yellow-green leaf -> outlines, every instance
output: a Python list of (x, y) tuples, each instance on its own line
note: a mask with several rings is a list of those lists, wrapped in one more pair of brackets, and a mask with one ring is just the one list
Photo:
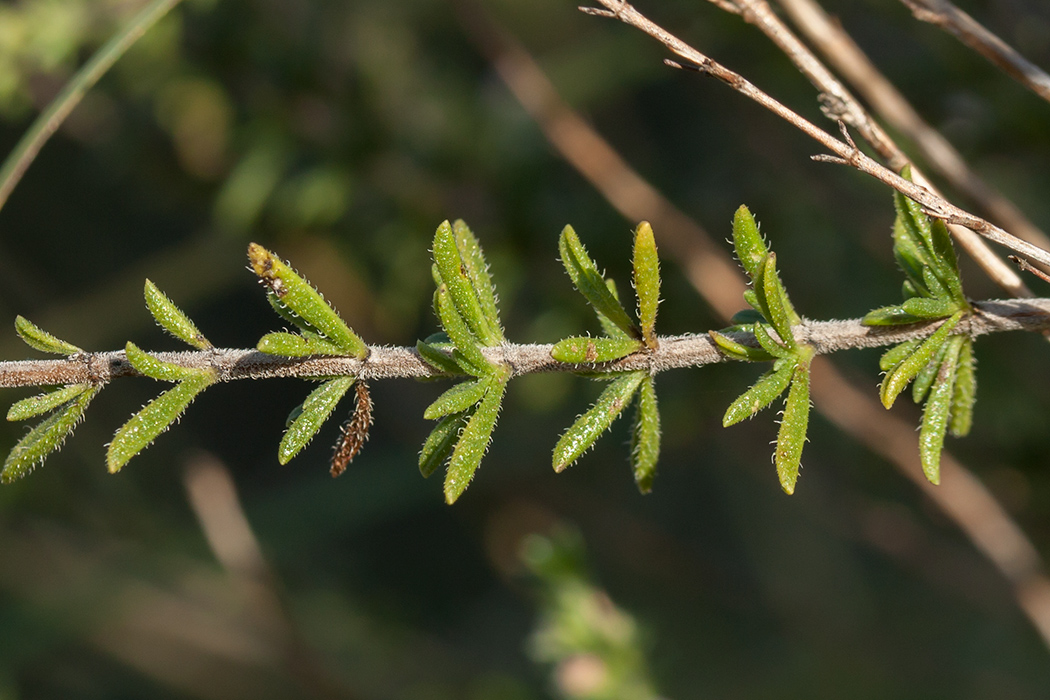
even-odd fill
[(919, 438), (920, 458), (924, 474), (931, 483), (940, 484), (940, 459), (948, 423), (954, 388), (958, 357), (961, 344), (953, 340), (947, 343), (948, 349), (940, 366), (936, 380), (924, 407)]
[(451, 505), (458, 499), (469, 485), (488, 447), (498, 416), (506, 385), (506, 378), (491, 384), (489, 389), (461, 432), (450, 457), (444, 485), (445, 501)]
[(470, 277), (457, 243), (456, 236), (449, 222), (445, 221), (436, 230), (433, 242), (433, 257), (441, 279), (457, 312), (470, 330), (471, 334), (484, 346), (493, 346), (501, 342), (502, 336), (490, 323), (484, 312), (475, 285), (475, 280)]
[(759, 231), (759, 226), (746, 206), (741, 205), (735, 213), (733, 223), (733, 241), (737, 258), (749, 276), (754, 279), (759, 267), (765, 260), (769, 251)]
[(449, 294), (447, 286), (443, 284), (436, 292), (436, 303), (442, 327), (448, 335), (465, 364), (464, 369), (477, 376), (490, 373), (492, 365), (483, 354), (480, 349), (476, 337), (470, 330), (459, 313)]
[(632, 469), (637, 486), (643, 494), (651, 491), (660, 450), (661, 432), (660, 418), (653, 377), (646, 376), (638, 389), (638, 399), (631, 445), (631, 455)]
[(125, 349), (125, 353), (128, 361), (133, 367), (144, 375), (158, 380), (175, 382), (198, 375), (201, 370), (187, 367), (161, 360), (142, 350), (132, 343), (128, 342)]
[(648, 376), (643, 370), (624, 374), (611, 381), (590, 409), (580, 416), (560, 438), (553, 451), (553, 466), (556, 472), (561, 472), (580, 457), (615, 420), (628, 404), (644, 378)]
[(786, 402), (777, 439), (774, 460), (782, 489), (789, 495), (794, 492), (799, 472), (801, 456), (806, 439), (810, 406), (809, 394), (810, 364), (807, 358), (796, 367)]
[(317, 432), (355, 381), (352, 375), (328, 380), (311, 392), (301, 406), (301, 410), (283, 435), (278, 451), (278, 460), (281, 465), (286, 464), (313, 439)]
[(633, 265), (634, 282), (638, 303), (638, 316), (644, 341), (647, 347), (654, 349), (657, 344), (655, 325), (658, 309), (660, 289), (660, 278), (659, 261), (653, 232), (649, 223), (643, 221), (636, 228), (634, 244)]
[(721, 352), (731, 359), (743, 361), (758, 362), (771, 361), (775, 357), (762, 348), (756, 348), (739, 343), (724, 334), (717, 331), (708, 331), (709, 335)]
[(640, 341), (635, 339), (623, 337), (609, 338), (595, 338), (583, 336), (567, 338), (555, 344), (551, 351), (551, 357), (560, 362), (573, 364), (610, 362), (627, 356), (644, 349), (644, 344)]
[(915, 351), (921, 343), (921, 340), (916, 339), (900, 343), (884, 353), (880, 359), (880, 369), (885, 372), (889, 372)]
[(927, 365), (940, 350), (943, 344), (963, 316), (963, 312), (957, 312), (943, 323), (931, 336), (923, 341), (913, 353), (901, 362), (885, 376), (880, 387), (880, 398), (883, 404), (887, 409), (891, 407), (898, 396), (915, 377), (921, 369)]
[(56, 337), (40, 328), (20, 315), (15, 319), (15, 328), (17, 333), (26, 344), (35, 349), (47, 353), (65, 355), (72, 355), (83, 351), (78, 347)]
[(426, 440), (419, 456), (419, 469), (423, 477), (427, 478), (448, 459), (472, 411), (448, 416), (439, 421)]
[(795, 367), (795, 363), (786, 363), (781, 367), (766, 373), (749, 389), (735, 400), (728, 408), (723, 419), (723, 426), (728, 427), (753, 416), (773, 402), (789, 386)]
[(611, 292), (604, 279), (571, 226), (565, 226), (559, 238), (559, 251), (562, 262), (575, 287), (588, 301), (599, 315), (603, 316), (629, 336), (636, 338), (640, 338), (640, 331), (631, 320), (618, 300)]
[(457, 219), (452, 225), (463, 268), (476, 294), (484, 317), (495, 336), (497, 343), (505, 340), (499, 317), (497, 297), (486, 260), (479, 242), (465, 222)]
[(214, 347), (183, 311), (177, 306), (147, 278), (145, 282), (144, 293), (145, 301), (150, 312), (159, 325), (177, 338), (196, 348), (203, 350)]
[(302, 357), (316, 355), (346, 355), (345, 351), (333, 344), (316, 336), (307, 336), (285, 332), (273, 332), (265, 335), (258, 342), (257, 349), (264, 353), (289, 357)]
[(797, 349), (797, 344), (792, 333), (792, 326), (800, 320), (791, 306), (776, 269), (776, 253), (769, 252), (762, 272), (762, 293), (769, 315), (768, 319), (785, 346), (793, 350)]
[(966, 337), (960, 349), (956, 373), (956, 378), (951, 403), (949, 431), (954, 437), (962, 437), (968, 434), (971, 427), (977, 387), (975, 360), (973, 353), (973, 340)]
[(443, 352), (441, 348), (437, 347), (433, 344), (422, 341), (417, 341), (416, 348), (417, 352), (425, 362), (438, 371), (454, 375), (463, 373), (463, 370), (450, 355)]
[(479, 402), (490, 388), (494, 380), (490, 379), (481, 379), (477, 380), (461, 382), (447, 390), (425, 409), (424, 418), (434, 420), (451, 414), (464, 412)]
[(73, 399), (92, 388), (92, 384), (74, 384), (21, 400), (12, 405), (7, 414), (7, 421), (18, 421), (44, 414)]
[(64, 441), (82, 418), (89, 403), (101, 389), (101, 385), (89, 387), (57, 411), (32, 428), (10, 451), (0, 472), (0, 482), (9, 483), (28, 474), (51, 453), (59, 449)]

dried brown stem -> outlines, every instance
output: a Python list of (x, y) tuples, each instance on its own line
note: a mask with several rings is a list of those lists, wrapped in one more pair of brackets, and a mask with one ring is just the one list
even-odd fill
[(913, 142), (930, 166), (956, 188), (967, 196), (983, 210), (1017, 236), (1037, 246), (1050, 249), (1050, 239), (1011, 202), (969, 168), (962, 156), (954, 146), (922, 118), (895, 86), (882, 74), (838, 22), (834, 21), (815, 0), (778, 0), (793, 22), (882, 119)]
[(966, 13), (947, 0), (901, 0), (912, 12), (916, 19), (933, 24), (950, 33), (1043, 99), (1050, 102), (1050, 75), (1029, 61), (1017, 51)]
[(849, 143), (835, 138), (758, 88), (748, 80), (697, 50), (650, 20), (629, 4), (620, 0), (598, 0), (607, 9), (581, 8), (584, 12), (615, 18), (650, 35), (688, 63), (668, 62), (676, 66), (692, 69), (715, 78), (777, 115), (828, 149), (833, 155), (815, 156), (819, 160), (845, 164), (884, 183), (920, 204), (930, 216), (968, 228), (982, 236), (1030, 259), (1050, 266), (1050, 252), (1022, 240), (987, 221), (958, 207), (927, 189), (902, 177), (871, 158)]
[[(738, 14), (765, 34), (796, 66), (803, 75), (820, 91), (823, 110), (826, 116), (854, 128), (863, 140), (871, 145), (892, 170), (898, 172), (911, 162), (902, 150), (850, 92), (773, 11), (766, 0), (738, 0)], [(1028, 297), (1033, 295), (1016, 271), (995, 254), (978, 235), (963, 227), (950, 225), (949, 229), (960, 244), (998, 285), (1013, 296)], [(940, 194), (919, 169), (912, 164), (912, 178), (918, 184), (925, 187), (935, 194)], [(967, 169), (960, 156), (958, 160), (971, 180), (977, 176)]]

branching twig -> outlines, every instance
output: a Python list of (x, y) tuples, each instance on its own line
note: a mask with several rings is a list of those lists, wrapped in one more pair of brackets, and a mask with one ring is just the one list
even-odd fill
[[(899, 172), (910, 160), (895, 142), (823, 63), (795, 35), (773, 11), (766, 0), (738, 0), (738, 14), (761, 31), (783, 51), (809, 81), (820, 91), (823, 111), (829, 118), (843, 122), (855, 129), (862, 139), (872, 146), (892, 170)], [(996, 255), (978, 235), (963, 227), (950, 224), (949, 229), (960, 244), (998, 285), (1013, 296), (1024, 297), (1033, 296), (1017, 272)], [(919, 169), (912, 165), (912, 178), (918, 184), (925, 187), (935, 194), (940, 194)], [(963, 170), (976, 178), (958, 158)]]
[(648, 34), (662, 43), (688, 63), (667, 62), (672, 66), (692, 69), (715, 78), (769, 110), (821, 144), (833, 154), (814, 156), (819, 160), (844, 164), (879, 180), (923, 206), (928, 215), (941, 219), (947, 223), (965, 226), (984, 237), (1028, 258), (1050, 266), (1050, 252), (1026, 242), (983, 219), (960, 208), (883, 166), (849, 143), (835, 138), (758, 88), (742, 76), (720, 64), (654, 23), (623, 0), (598, 0), (607, 9), (580, 8), (591, 14), (615, 18)]
[[(367, 358), (317, 356), (306, 358), (291, 358), (245, 349), (215, 349), (196, 351), (151, 353), (157, 358), (186, 368), (215, 370), (220, 381), (289, 377), (309, 378), (353, 375), (361, 379), (422, 378), (446, 376), (423, 361), (413, 347), (371, 347)], [(0, 387), (43, 386), (83, 383), (105, 383), (120, 377), (143, 375), (128, 363), (124, 351), (73, 354), (69, 359), (12, 361), (0, 362)], [(929, 336), (941, 324), (937, 322), (907, 326), (875, 327), (862, 325), (859, 319), (835, 321), (809, 321), (799, 326), (795, 338), (812, 346), (819, 355), (847, 349), (880, 347)], [(644, 369), (655, 373), (677, 368), (694, 367), (727, 361), (707, 334), (660, 337), (658, 347), (650, 353), (639, 353), (599, 366), (587, 366), (588, 370), (615, 372)], [(957, 331), (972, 336), (1015, 330), (1043, 331), (1050, 328), (1050, 299), (985, 301), (975, 304), (976, 314)], [(552, 344), (509, 344), (481, 349), (489, 360), (510, 367), (512, 376), (546, 372), (576, 371), (582, 366), (558, 362), (551, 357)], [(727, 334), (742, 342), (750, 341), (750, 333), (740, 332)]]
[(933, 24), (950, 33), (1042, 98), (1050, 103), (1050, 75), (1029, 61), (1004, 41), (975, 20), (968, 14), (947, 0), (901, 0), (912, 12), (916, 19)]
[[(831, 18), (815, 0), (778, 0), (796, 25), (835, 68), (871, 106), (880, 117), (915, 144), (926, 161), (949, 182), (1015, 235), (1037, 246), (1050, 249), (1050, 239), (1013, 204), (977, 175), (967, 164), (958, 150), (922, 117), (894, 85), (882, 74), (841, 26)], [(890, 167), (897, 167), (890, 160)]]

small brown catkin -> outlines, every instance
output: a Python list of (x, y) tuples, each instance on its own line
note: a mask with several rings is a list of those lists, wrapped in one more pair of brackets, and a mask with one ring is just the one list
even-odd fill
[(367, 385), (364, 381), (358, 381), (355, 386), (356, 392), (356, 406), (350, 419), (343, 424), (341, 436), (334, 449), (331, 464), (331, 476), (337, 477), (344, 472), (348, 465), (360, 452), (368, 438), (373, 419), (372, 409), (373, 405)]

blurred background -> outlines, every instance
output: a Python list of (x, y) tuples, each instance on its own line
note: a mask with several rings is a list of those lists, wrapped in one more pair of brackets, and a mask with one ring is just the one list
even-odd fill
[[(815, 414), (796, 496), (781, 493), (770, 459), (774, 413), (724, 431), (721, 414), (760, 370), (736, 365), (668, 373), (658, 378), (665, 441), (653, 494), (639, 496), (629, 471), (626, 420), (565, 474), (552, 473), (549, 453), (561, 432), (595, 398), (601, 386), (569, 375), (527, 377), (512, 382), (493, 444), (471, 488), (453, 508), (443, 504), (440, 479), (418, 476), (417, 453), (430, 428), (421, 412), (444, 387), (405, 380), (372, 383), (376, 421), (366, 450), (337, 481), (326, 470), (338, 420), (289, 465), (279, 467), (275, 452), (288, 414), (312, 386), (300, 379), (241, 382), (208, 390), (173, 429), (114, 478), (104, 471), (104, 444), (129, 415), (161, 390), (156, 381), (123, 379), (102, 393), (65, 449), (28, 478), (0, 490), (0, 698), (385, 698), (406, 700), (584, 698), (1045, 698), (1050, 684), (1050, 653), (996, 569), (893, 467)], [(87, 350), (180, 348), (154, 326), (140, 298), (144, 277), (156, 281), (219, 347), (246, 347), (281, 326), (245, 265), (244, 248), (253, 239), (293, 261), (369, 343), (407, 345), (434, 332), (428, 243), (442, 219), (463, 218), (474, 228), (492, 264), (509, 338), (542, 343), (598, 328), (556, 260), (557, 233), (570, 222), (607, 273), (627, 286), (632, 226), (551, 147), (480, 50), (476, 22), (493, 23), (525, 46), (558, 90), (650, 183), (721, 241), (742, 202), (761, 220), (797, 309), (810, 319), (848, 318), (899, 300), (900, 280), (890, 251), (890, 192), (845, 168), (809, 161), (817, 146), (720, 84), (662, 66), (663, 49), (634, 30), (577, 12), (574, 2), (482, 0), (483, 6), (428, 0), (186, 0), (130, 50), (89, 94), (42, 152), (0, 214), (0, 327), (10, 328), (17, 313)], [(1050, 227), (1050, 107), (936, 28), (919, 23), (895, 0), (825, 3), (930, 122), (1038, 224)], [(973, 435), (947, 445), (994, 493), (1045, 557), (1050, 557), (1050, 366), (1045, 339), (1017, 334), (984, 338), (976, 345), (980, 387)], [(144, 3), (130, 0), (25, 0), (0, 3), (0, 150), (6, 153), (74, 71)], [(821, 118), (813, 90), (756, 30), (705, 2), (668, 0), (639, 8), (815, 121)], [(986, 0), (960, 3), (1038, 64), (1050, 67), (1050, 7), (1039, 0)], [(724, 326), (668, 255), (659, 328), (667, 335)], [(876, 393), (878, 351), (853, 351), (833, 358), (842, 371)], [(1003, 296), (973, 264), (962, 262), (972, 297)], [(3, 359), (34, 356), (10, 331), (0, 338)], [(0, 425), (0, 449), (8, 450), (25, 428)], [(918, 409), (900, 401), (893, 411), (917, 426)], [(33, 393), (7, 389), (8, 403)]]

